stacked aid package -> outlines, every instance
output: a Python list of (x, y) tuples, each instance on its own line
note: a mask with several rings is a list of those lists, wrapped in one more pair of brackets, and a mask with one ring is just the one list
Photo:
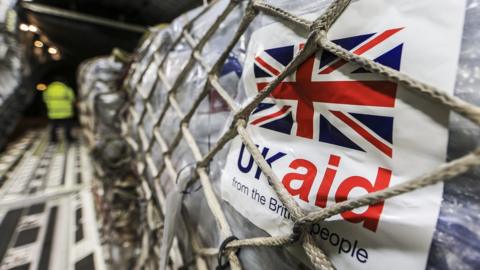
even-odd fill
[[(428, 99), (410, 92), (378, 75), (371, 73), (355, 64), (342, 61), (329, 52), (320, 51), (278, 86), (252, 113), (248, 121), (248, 132), (289, 192), (305, 211), (316, 211), (341, 201), (402, 183), (429, 172), (449, 160), (459, 157), (478, 146), (479, 131), (477, 127)], [(479, 191), (474, 182), (480, 173), (478, 168), (448, 182), (429, 187), (396, 197), (379, 204), (343, 213), (313, 226), (310, 231), (338, 269), (384, 269), (385, 265), (392, 269), (476, 269), (480, 263), (480, 247), (478, 213), (480, 206)], [(480, 85), (478, 48), (480, 32), (477, 28), (480, 11), (477, 0), (447, 1), (353, 1), (330, 30), (328, 38), (345, 49), (368, 58), (479, 105), (478, 89)], [(215, 157), (209, 168), (210, 176), (234, 235), (241, 239), (260, 236), (289, 234), (293, 226), (290, 217), (240, 141), (237, 137)], [(245, 104), (281, 71), (302, 48), (308, 33), (293, 28), (284, 22), (260, 13), (233, 49), (221, 72), (220, 82), (240, 106)], [(176, 19), (169, 27), (150, 36), (140, 48), (128, 86), (146, 95), (153, 86), (152, 106), (157, 115), (146, 115), (141, 126), (131, 125), (132, 130), (143, 129), (149, 137), (167, 98), (168, 87), (156, 81), (158, 65), (148, 60), (154, 57), (162, 59), (186, 22), (196, 16), (201, 9), (196, 9)], [(195, 231), (204, 247), (217, 247), (222, 242), (203, 194), (194, 186), (183, 192), (183, 208), (188, 217), (188, 223), (177, 227), (176, 233), (181, 249), (187, 256), (192, 252), (185, 227)], [(196, 111), (189, 126), (204, 155), (231, 125), (231, 113), (213, 88)], [(300, 269), (312, 267), (299, 247), (294, 245), (284, 248), (243, 248), (239, 256), (245, 269)], [(241, 3), (231, 12), (206, 44), (200, 55), (211, 67), (233, 36), (247, 3)], [(186, 113), (202, 89), (208, 74), (197, 62), (178, 89), (176, 96), (182, 110)], [(171, 86), (189, 58), (192, 49), (183, 38), (169, 53), (161, 69)], [(320, 16), (331, 1), (282, 1), (270, 3), (311, 21)], [(171, 156), (180, 179), (192, 177), (194, 159), (183, 139)], [(190, 31), (197, 43), (229, 2), (221, 0), (196, 20)], [(171, 107), (167, 112), (159, 129), (162, 136), (170, 144), (178, 130), (180, 121)], [(164, 193), (179, 192), (165, 170), (159, 183)], [(162, 150), (156, 143), (151, 150), (159, 168), (163, 163)], [(136, 113), (141, 113), (145, 105), (142, 95), (136, 95), (134, 101)], [(213, 268), (216, 264), (213, 259), (208, 262)]]
[(8, 136), (13, 130), (25, 107), (29, 104), (34, 92), (30, 89), (25, 88), (21, 83), (21, 67), (20, 52), (18, 49), (18, 44), (11, 34), (1, 30), (4, 26), (0, 21), (0, 126), (2, 127), (0, 130), (0, 149), (4, 146), (7, 141)]
[[(108, 239), (107, 248), (112, 256), (112, 265), (118, 269), (130, 269), (132, 258), (136, 257), (135, 251), (138, 245), (138, 205), (140, 196), (136, 193), (138, 182), (131, 172), (129, 165), (132, 156), (132, 152), (128, 145), (120, 136), (120, 121), (122, 109), (126, 101), (125, 92), (121, 90), (121, 82), (125, 72), (126, 64), (119, 59), (126, 59), (121, 57), (110, 56), (108, 57), (99, 57), (86, 61), (80, 66), (78, 74), (80, 114), (80, 119), (86, 139), (89, 144), (94, 161), (97, 177), (100, 181), (95, 183), (94, 193), (96, 197), (96, 206), (99, 214), (103, 238)], [(115, 53), (123, 55), (120, 51), (114, 50)]]
[(30, 91), (20, 85), (21, 75), (21, 63), (19, 46), (13, 34), (7, 31), (7, 14), (9, 10), (13, 5), (13, 1), (3, 1), (0, 4), (0, 128), (0, 150), (6, 144), (8, 136), (13, 130), (23, 110), (30, 101), (34, 91)]
[(116, 61), (113, 57), (101, 57), (92, 59), (85, 62), (80, 66), (78, 76), (78, 82), (80, 86), (79, 91), (79, 98), (82, 103), (81, 108), (81, 117), (88, 118), (89, 122), (85, 121), (85, 124), (89, 124), (89, 128), (93, 133), (97, 140), (101, 140), (111, 135), (119, 132), (119, 116), (118, 112), (125, 99), (123, 93), (119, 90), (120, 80), (123, 70), (124, 65), (120, 61)]

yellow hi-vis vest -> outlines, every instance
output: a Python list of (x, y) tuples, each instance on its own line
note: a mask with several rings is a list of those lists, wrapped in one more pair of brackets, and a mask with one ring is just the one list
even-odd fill
[(54, 82), (49, 84), (47, 88), (43, 93), (43, 99), (47, 106), (48, 114), (49, 119), (64, 119), (73, 117), (73, 103), (75, 99), (75, 95), (72, 89), (60, 82)]

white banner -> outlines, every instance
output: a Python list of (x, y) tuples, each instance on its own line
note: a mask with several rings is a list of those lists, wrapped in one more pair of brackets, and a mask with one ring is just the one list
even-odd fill
[[(289, 192), (304, 210), (316, 211), (347, 199), (387, 188), (410, 180), (434, 169), (445, 161), (448, 130), (448, 111), (443, 107), (363, 69), (354, 63), (347, 63), (328, 52), (320, 51), (299, 67), (297, 71), (282, 82), (272, 93), (250, 116), (248, 130), (259, 149)], [(465, 1), (451, 0), (440, 1), (386, 0), (365, 0), (352, 3), (329, 32), (329, 39), (348, 50), (405, 73), (419, 80), (453, 93), (464, 17)], [(343, 213), (312, 227), (310, 233), (315, 235), (319, 245), (327, 251), (335, 266), (340, 269), (386, 269), (421, 269), (425, 267), (442, 197), (443, 184), (439, 184), (390, 199), (385, 202)], [(222, 197), (249, 220), (272, 235), (284, 235), (291, 232), (292, 224), (289, 213), (281, 203), (246, 149), (238, 138), (233, 141), (222, 178)], [(307, 33), (295, 32), (278, 22), (262, 28), (253, 33), (248, 49), (243, 78), (247, 96), (253, 97), (280, 73), (303, 47)], [(321, 14), (308, 14), (305, 18), (314, 19)]]

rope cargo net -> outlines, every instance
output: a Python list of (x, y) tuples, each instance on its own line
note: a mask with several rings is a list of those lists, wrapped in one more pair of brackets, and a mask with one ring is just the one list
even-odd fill
[[(122, 122), (122, 135), (136, 153), (135, 170), (141, 182), (147, 204), (151, 204), (161, 220), (166, 214), (165, 209), (166, 197), (165, 180), (175, 187), (182, 169), (176, 168), (174, 155), (180, 145), (186, 145), (189, 150), (188, 156), (193, 162), (191, 166), (194, 176), (190, 184), (200, 185), (196, 192), (202, 192), (216, 225), (219, 235), (222, 246), (203, 246), (199, 238), (191, 237), (190, 242), (193, 253), (192, 263), (199, 269), (213, 268), (207, 261), (217, 257), (224, 267), (228, 261), (232, 269), (242, 269), (242, 262), (237, 255), (240, 249), (252, 248), (283, 247), (299, 243), (315, 269), (335, 269), (329, 258), (308, 232), (310, 226), (340, 213), (380, 202), (392, 197), (453, 178), (480, 164), (480, 149), (476, 149), (465, 155), (449, 162), (416, 179), (382, 190), (341, 202), (315, 212), (305, 213), (286, 190), (279, 178), (266, 161), (246, 130), (249, 115), (275, 88), (279, 83), (292, 73), (307, 59), (322, 48), (349, 62), (354, 62), (370, 72), (379, 74), (416, 94), (421, 95), (464, 117), (476, 125), (480, 125), (480, 108), (456, 97), (445, 94), (442, 90), (419, 81), (400, 72), (348, 51), (326, 38), (328, 31), (349, 4), (349, 0), (337, 0), (332, 2), (321, 16), (311, 21), (295, 16), (284, 10), (260, 1), (243, 2), (232, 0), (199, 40), (194, 39), (190, 31), (196, 20), (211, 9), (215, 2), (210, 3), (185, 24), (168, 48), (157, 46), (154, 52), (143, 56), (136, 53), (123, 85), (129, 96), (125, 109), (126, 120)], [(233, 233), (214, 186), (209, 165), (217, 155), (236, 136), (241, 139), (282, 203), (288, 210), (294, 222), (293, 231), (287, 235), (270, 237), (263, 236), (240, 239), (232, 238)], [(278, 76), (245, 105), (239, 105), (219, 81), (220, 71), (232, 50), (255, 18), (261, 13), (273, 17), (288, 27), (308, 31), (309, 35), (303, 48)], [(229, 127), (207, 151), (202, 151), (190, 126), (192, 120), (198, 113), (199, 106), (209, 95), (212, 90), (228, 105), (232, 120)], [(212, 66), (201, 56), (205, 46), (233, 10), (239, 6), (244, 7), (243, 15), (232, 38)], [(188, 110), (183, 109), (177, 96), (180, 87), (196, 64), (207, 74), (202, 90), (198, 96), (190, 96), (191, 104)], [(165, 62), (171, 51), (183, 41), (192, 48), (188, 60), (171, 84), (167, 79), (165, 72)], [(148, 249), (147, 253), (141, 255), (137, 262), (138, 266), (147, 266), (149, 255), (160, 252), (144, 238), (141, 249)], [(173, 243), (171, 259), (176, 268), (189, 263), (179, 252), (178, 244)], [(155, 81), (140, 89), (146, 75), (152, 67), (155, 71)], [(167, 90), (159, 110), (155, 109), (158, 104), (158, 84)], [(165, 121), (168, 114), (174, 114), (179, 120), (177, 125)], [(147, 38), (139, 50), (153, 46), (154, 38)], [(144, 69), (138, 71), (137, 61), (148, 61)], [(145, 128), (146, 118), (153, 119), (152, 126)], [(175, 135), (167, 138), (164, 134), (166, 129)], [(153, 224), (152, 229), (162, 230), (161, 226)]]

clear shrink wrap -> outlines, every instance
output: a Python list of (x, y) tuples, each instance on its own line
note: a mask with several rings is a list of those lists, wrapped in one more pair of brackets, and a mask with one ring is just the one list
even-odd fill
[[(435, 232), (431, 247), (427, 269), (478, 269), (480, 262), (480, 188), (477, 182), (480, 176), (480, 168), (474, 168), (473, 170), (452, 180), (444, 183), (443, 199)], [(480, 105), (480, 31), (478, 27), (480, 23), (480, 0), (468, 0), (466, 9), (461, 50), (455, 88), (455, 95), (473, 104)], [(480, 129), (456, 114), (451, 114), (450, 118), (447, 160), (452, 160), (459, 157), (480, 146)]]

